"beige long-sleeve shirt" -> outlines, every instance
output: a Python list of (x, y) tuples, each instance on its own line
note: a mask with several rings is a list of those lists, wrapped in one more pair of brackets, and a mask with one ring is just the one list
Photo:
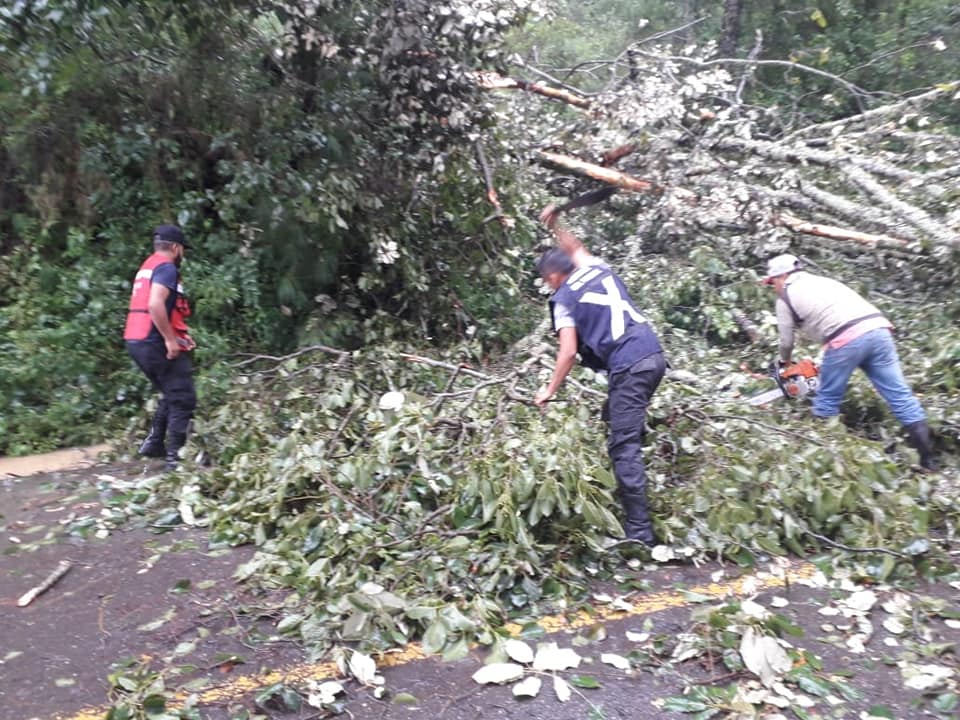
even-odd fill
[(831, 339), (834, 335), (852, 325), (858, 320), (883, 315), (878, 309), (850, 288), (836, 280), (800, 271), (788, 276), (783, 292), (776, 302), (776, 315), (778, 324), (780, 359), (787, 363), (791, 358), (797, 330), (810, 339), (821, 344)]

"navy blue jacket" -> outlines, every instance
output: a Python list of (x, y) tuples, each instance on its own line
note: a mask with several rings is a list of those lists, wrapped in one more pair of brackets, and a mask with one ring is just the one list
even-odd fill
[(595, 370), (606, 370), (613, 373), (627, 369), (640, 360), (654, 353), (662, 351), (658, 338), (647, 321), (637, 310), (620, 278), (606, 265), (599, 264), (580, 268), (570, 275), (555, 293), (550, 302), (551, 312), (556, 330), (554, 310), (557, 303), (571, 311), (578, 337), (578, 351), (583, 365)]

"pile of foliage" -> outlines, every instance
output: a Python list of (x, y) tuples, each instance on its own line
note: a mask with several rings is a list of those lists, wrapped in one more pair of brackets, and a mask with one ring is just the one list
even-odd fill
[[(491, 366), (479, 363), (476, 343), (460, 346), (437, 358), (408, 354), (395, 344), (352, 354), (319, 345), (281, 358), (249, 357), (219, 409), (198, 423), (196, 440), (217, 462), (213, 470), (178, 475), (168, 485), (182, 518), (210, 527), (215, 542), (256, 544), (260, 550), (240, 574), (263, 585), (294, 589), (305, 603), (280, 621), (280, 630), (298, 635), (316, 654), (347, 640), (381, 650), (421, 636), (427, 650), (460, 657), (472, 642), (492, 642), (503, 622), (573, 600), (618, 556), (607, 549), (621, 533), (599, 412), (604, 379), (579, 369), (562, 397), (543, 414), (529, 401), (552, 367), (552, 344), (543, 326)], [(815, 422), (801, 404), (751, 410), (743, 399), (771, 385), (740, 366), (764, 367), (776, 334), (769, 322), (762, 325), (767, 347), (752, 346), (727, 313), (744, 306), (757, 320), (769, 319), (770, 302), (753, 277), (731, 281), (734, 270), (715, 254), (700, 249), (690, 261), (649, 254), (623, 269), (628, 281), (661, 331), (674, 368), (653, 400), (647, 446), (650, 493), (658, 532), (671, 547), (664, 557), (723, 558), (748, 566), (768, 556), (826, 551), (863, 561), (859, 571), (877, 581), (936, 575), (952, 568), (948, 552), (956, 541), (958, 488), (952, 475), (924, 476), (913, 471), (914, 453), (900, 441), (888, 413), (864, 380), (855, 380), (843, 410), (847, 424)], [(958, 412), (955, 356), (960, 340), (954, 332), (947, 351), (919, 363), (915, 352), (904, 352), (907, 375), (924, 398), (948, 465), (957, 457)], [(894, 317), (912, 332), (929, 329), (929, 317), (904, 314), (902, 306)], [(628, 242), (624, 258), (643, 250)]]

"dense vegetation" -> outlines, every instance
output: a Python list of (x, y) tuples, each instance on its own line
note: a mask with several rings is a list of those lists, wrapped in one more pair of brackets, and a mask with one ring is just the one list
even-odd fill
[[(315, 340), (353, 347), (395, 335), (449, 339), (466, 330), (459, 308), (494, 314), (493, 307), (508, 301), (520, 268), (481, 290), (464, 279), (478, 266), (499, 274), (487, 261), (503, 251), (503, 236), (484, 224), (482, 181), (473, 169), (472, 137), (494, 121), (467, 72), (495, 59), (497, 37), (522, 18), (523, 7), (509, 3), (406, 3), (318, 2), (288, 3), (17, 2), (0, 11), (0, 174), (4, 178), (0, 199), (3, 363), (0, 375), (0, 451), (17, 453), (102, 437), (139, 408), (144, 389), (117, 342), (132, 271), (148, 249), (149, 232), (159, 222), (179, 222), (198, 245), (184, 270), (198, 312), (199, 364), (210, 369), (231, 352), (284, 349)], [(509, 324), (496, 333), (517, 333)]]
[[(747, 564), (771, 554), (883, 546), (885, 554), (856, 553), (860, 572), (877, 580), (947, 572), (959, 520), (955, 474), (919, 477), (889, 412), (861, 377), (850, 387), (842, 422), (814, 425), (801, 404), (749, 412), (742, 397), (770, 386), (748, 371), (765, 368), (775, 343), (771, 297), (755, 280), (766, 256), (788, 249), (866, 293), (895, 320), (906, 374), (927, 408), (946, 467), (956, 464), (960, 429), (960, 345), (957, 76), (960, 18), (949, 2), (848, 2), (786, 10), (781, 2), (555, 3), (546, 22), (539, 3), (524, 1), (97, 2), (21, 0), (0, 10), (0, 343), (0, 452), (19, 453), (142, 430), (146, 384), (131, 368), (118, 339), (131, 278), (154, 224), (176, 220), (196, 243), (183, 270), (197, 305), (201, 403), (194, 442), (213, 458), (214, 469), (181, 473), (132, 496), (130, 510), (171, 508), (164, 521), (208, 524), (218, 542), (255, 542), (263, 549), (245, 570), (264, 582), (297, 589), (308, 602), (281, 624), (320, 651), (343, 639), (384, 647), (423, 635), (428, 648), (459, 654), (505, 619), (576, 592), (603, 563), (602, 543), (619, 533), (597, 408), (604, 380), (578, 370), (563, 399), (541, 416), (528, 401), (549, 370), (552, 349), (531, 260), (547, 236), (536, 229), (538, 208), (599, 186), (569, 163), (630, 145), (619, 170), (658, 191), (620, 194), (567, 220), (619, 269), (662, 335), (675, 369), (651, 408), (651, 493), (660, 533), (690, 557), (723, 556)], [(482, 69), (567, 90), (580, 104), (552, 102), (531, 91), (485, 92), (474, 73)], [(832, 230), (800, 230), (787, 211)], [(381, 402), (386, 391), (403, 391), (404, 403)]]
[[(353, 348), (395, 337), (444, 344), (479, 335), (478, 355), (500, 352), (529, 325), (530, 313), (504, 320), (501, 308), (514, 307), (527, 278), (522, 254), (536, 243), (530, 218), (543, 178), (524, 175), (525, 152), (547, 133), (528, 103), (524, 126), (506, 123), (468, 73), (485, 67), (508, 71), (512, 61), (556, 75), (584, 61), (567, 79), (596, 90), (629, 44), (683, 25), (669, 40), (718, 44), (740, 57), (756, 44), (756, 29), (763, 29), (759, 58), (798, 60), (847, 79), (870, 95), (842, 94), (827, 77), (762, 65), (747, 89), (752, 101), (834, 118), (895, 94), (949, 81), (960, 24), (950, 2), (856, 2), (784, 12), (780, 3), (700, 2), (479, 3), (275, 2), (94, 2), (22, 0), (0, 11), (0, 305), (3, 351), (0, 378), (0, 452), (15, 454), (111, 436), (140, 406), (145, 388), (117, 344), (131, 270), (145, 252), (150, 227), (162, 221), (177, 221), (199, 242), (186, 268), (202, 345), (197, 358), (213, 386), (224, 377), (223, 360), (231, 352), (284, 351), (313, 341)], [(499, 192), (515, 225), (505, 234), (489, 217), (483, 178), (475, 159), (478, 142), (492, 160)], [(549, 10), (549, 21), (522, 23)]]

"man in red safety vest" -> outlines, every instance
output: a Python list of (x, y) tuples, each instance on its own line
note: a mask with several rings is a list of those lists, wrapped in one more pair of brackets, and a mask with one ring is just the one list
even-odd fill
[(188, 245), (180, 228), (174, 225), (161, 225), (155, 229), (153, 236), (153, 253), (143, 263), (135, 276), (124, 335), (129, 354), (161, 395), (149, 434), (139, 447), (139, 454), (148, 457), (165, 457), (168, 469), (175, 469), (179, 460), (179, 454), (186, 441), (188, 427), (196, 405), (196, 397), (189, 354), (196, 346), (185, 322), (191, 310), (181, 287), (179, 268)]

